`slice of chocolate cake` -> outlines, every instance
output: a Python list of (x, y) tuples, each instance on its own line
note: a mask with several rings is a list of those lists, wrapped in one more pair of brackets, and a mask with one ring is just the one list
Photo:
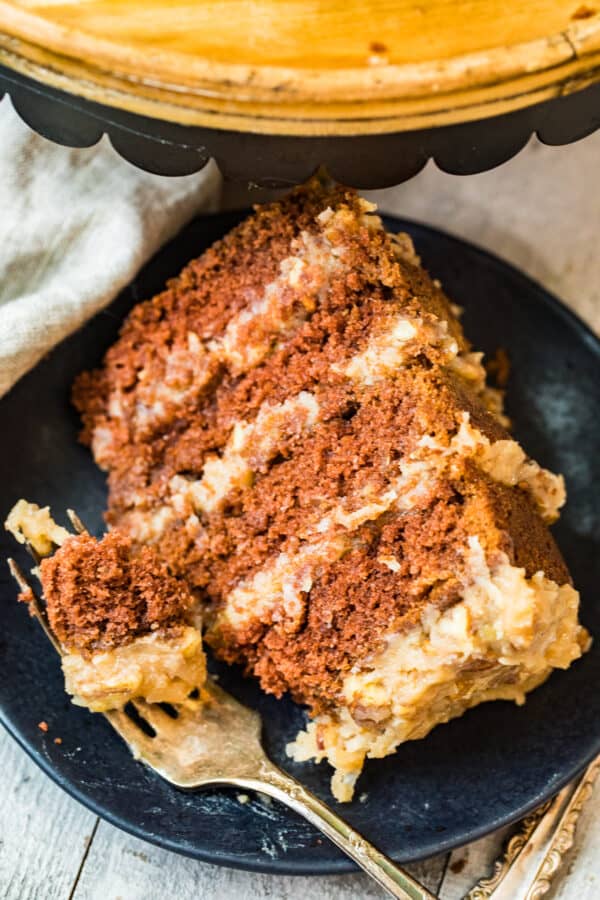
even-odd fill
[(578, 623), (578, 596), (547, 527), (564, 501), (564, 482), (529, 459), (505, 429), (501, 394), (487, 387), (480, 353), (472, 352), (449, 300), (421, 267), (408, 236), (387, 235), (372, 206), (350, 191), (325, 188), (314, 182), (280, 202), (263, 208), (187, 267), (159, 296), (134, 308), (100, 370), (79, 378), (73, 395), (84, 420), (84, 438), (109, 476), (109, 523), (128, 533), (136, 544), (150, 544), (191, 587), (209, 623), (206, 639), (222, 659), (241, 663), (278, 697), (288, 690), (314, 719), (289, 749), (296, 759), (328, 759), (335, 768), (333, 794), (347, 801), (365, 758), (388, 755), (404, 740), (423, 737), (434, 726), (487, 699), (522, 699), (556, 667), (565, 668), (580, 655), (588, 637)]
[[(21, 499), (13, 509), (6, 523), (7, 528), (19, 539), (26, 538), (41, 553), (54, 553), (42, 559), (39, 570), (49, 623), (63, 651), (62, 662), (66, 689), (76, 704), (86, 706), (93, 711), (105, 711), (122, 707), (130, 700), (141, 697), (150, 702), (185, 703), (191, 692), (203, 685), (206, 675), (199, 614), (186, 583), (174, 577), (153, 548), (133, 547), (129, 537), (114, 530), (99, 540), (87, 534), (74, 536), (53, 521), (48, 508), (42, 509)], [(30, 597), (22, 593), (21, 599), (28, 601)]]

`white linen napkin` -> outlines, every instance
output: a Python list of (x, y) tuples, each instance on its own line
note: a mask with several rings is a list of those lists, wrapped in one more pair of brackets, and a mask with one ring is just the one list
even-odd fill
[(162, 177), (143, 172), (119, 157), (105, 137), (90, 149), (71, 149), (53, 144), (36, 135), (18, 118), (7, 96), (0, 104), (0, 397), (51, 348), (112, 300), (152, 254), (198, 212), (215, 209), (220, 195), (220, 176), (214, 162), (195, 175), (179, 177)]

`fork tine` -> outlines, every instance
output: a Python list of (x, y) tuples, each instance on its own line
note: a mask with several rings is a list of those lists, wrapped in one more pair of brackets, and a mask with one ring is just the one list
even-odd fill
[(127, 744), (135, 759), (143, 759), (146, 763), (150, 765), (155, 749), (153, 745), (155, 738), (149, 736), (140, 729), (122, 709), (105, 711), (104, 715), (108, 720), (112, 726)]
[(39, 566), (43, 557), (42, 557), (28, 539), (25, 539), (24, 543), (27, 551), (33, 560), (36, 566)]
[(78, 514), (72, 509), (67, 509), (67, 515), (73, 527), (78, 534), (89, 534), (89, 531), (82, 521)]
[(46, 635), (58, 653), (62, 655), (63, 651), (61, 646), (54, 634), (48, 620), (46, 610), (39, 596), (34, 590), (23, 572), (14, 559), (8, 558), (8, 565), (11, 573), (23, 593), (28, 595), (30, 599), (29, 601), (34, 614)]
[(157, 733), (168, 727), (173, 727), (174, 719), (170, 716), (158, 705), (154, 703), (150, 704), (141, 698), (136, 698), (132, 703), (138, 713)]
[(35, 594), (23, 572), (14, 559), (8, 557), (7, 561), (11, 574), (17, 583), (20, 589), (24, 593), (35, 597)]

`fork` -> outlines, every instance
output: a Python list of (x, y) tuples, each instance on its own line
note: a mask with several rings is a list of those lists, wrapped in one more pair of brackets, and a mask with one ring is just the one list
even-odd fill
[[(403, 900), (436, 900), (435, 896), (377, 849), (299, 782), (273, 764), (264, 752), (261, 742), (262, 722), (257, 712), (241, 704), (209, 678), (201, 691), (202, 703), (195, 709), (180, 705), (161, 706), (138, 699), (132, 704), (138, 716), (150, 727), (145, 729), (122, 709), (103, 713), (111, 725), (127, 744), (134, 757), (177, 788), (187, 790), (219, 786), (229, 786), (263, 793), (285, 804), (315, 826), (393, 897)], [(30, 608), (57, 652), (62, 656), (64, 651), (49, 623), (43, 595), (37, 594), (16, 562), (9, 558), (9, 568), (20, 588), (30, 599)], [(67, 513), (76, 533), (82, 534), (88, 531), (74, 511), (68, 509)], [(27, 540), (27, 548), (37, 567), (42, 558)]]

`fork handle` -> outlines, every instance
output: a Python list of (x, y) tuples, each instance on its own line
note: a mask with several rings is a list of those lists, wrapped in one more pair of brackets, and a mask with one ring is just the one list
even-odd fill
[(236, 785), (264, 793), (282, 802), (314, 825), (392, 896), (401, 900), (436, 900), (435, 896), (382, 853), (337, 815), (325, 804), (296, 780), (273, 765), (268, 765), (258, 778), (236, 779)]
[(554, 799), (525, 819), (520, 829), (511, 838), (506, 847), (503, 858), (496, 862), (492, 876), (480, 880), (463, 900), (513, 900), (517, 897), (527, 900), (539, 898), (549, 890), (556, 873), (574, 842), (577, 819), (583, 807), (592, 794), (594, 782), (600, 771), (600, 755), (588, 767), (581, 776), (561, 790)]

